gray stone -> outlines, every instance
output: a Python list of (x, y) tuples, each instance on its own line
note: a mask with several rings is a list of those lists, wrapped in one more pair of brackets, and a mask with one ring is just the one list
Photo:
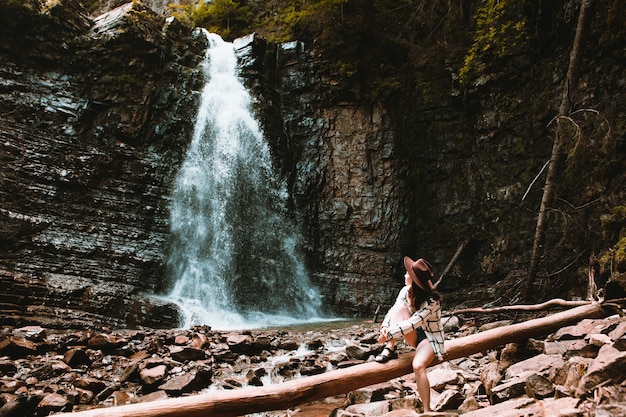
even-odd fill
[(592, 361), (586, 373), (580, 380), (576, 393), (577, 397), (588, 393), (596, 387), (606, 381), (610, 381), (615, 384), (619, 384), (626, 379), (626, 352), (619, 351), (608, 345), (604, 345), (600, 350), (596, 359)]
[(541, 354), (536, 356), (512, 365), (505, 371), (505, 378), (509, 380), (526, 372), (531, 372), (541, 374), (551, 379), (554, 379), (556, 370), (561, 368), (565, 362), (562, 356), (558, 355), (551, 355)]
[(539, 400), (544, 399), (548, 397), (554, 396), (555, 391), (555, 387), (553, 383), (548, 379), (543, 376), (536, 374), (532, 374), (526, 378), (525, 391), (528, 396)]
[(161, 383), (165, 378), (167, 374), (167, 367), (164, 365), (160, 365), (150, 368), (145, 368), (140, 371), (139, 375), (141, 380), (144, 385), (148, 387), (152, 387)]
[(390, 411), (390, 405), (388, 401), (379, 401), (375, 402), (361, 404), (357, 404), (351, 405), (347, 407), (342, 411), (337, 414), (337, 417), (362, 416), (365, 417), (370, 417), (379, 416), (386, 413)]

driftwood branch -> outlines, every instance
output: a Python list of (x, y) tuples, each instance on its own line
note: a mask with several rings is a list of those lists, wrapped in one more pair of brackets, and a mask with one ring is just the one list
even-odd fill
[(548, 310), (554, 308), (571, 308), (590, 304), (592, 301), (568, 301), (561, 299), (552, 299), (540, 304), (524, 305), (515, 305), (498, 307), (488, 308), (482, 308), (480, 307), (455, 310), (450, 314), (485, 313), (489, 314), (494, 313), (498, 313), (516, 311), (539, 311)]
[(434, 287), (437, 288), (440, 283), (445, 275), (447, 274), (458, 258), (463, 250), (469, 242), (470, 241), (466, 240), (459, 244), (459, 245), (454, 255), (442, 273), (438, 279), (436, 283), (434, 283)]
[[(236, 416), (272, 410), (283, 410), (314, 401), (348, 392), (366, 386), (387, 381), (411, 373), (413, 352), (401, 355), (398, 359), (384, 364), (370, 362), (309, 377), (291, 380), (277, 385), (245, 388), (231, 391), (218, 391), (179, 398), (159, 400), (151, 402), (96, 409), (60, 415), (66, 417), (177, 417)], [(591, 303), (545, 317), (486, 331), (446, 342), (447, 352), (444, 360), (451, 360), (495, 348), (502, 345), (548, 334), (564, 326), (572, 324), (586, 318), (598, 318), (608, 316), (613, 310), (597, 303)]]

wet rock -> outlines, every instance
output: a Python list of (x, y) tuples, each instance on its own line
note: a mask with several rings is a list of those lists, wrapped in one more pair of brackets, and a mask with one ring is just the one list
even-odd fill
[(386, 400), (385, 396), (389, 393), (394, 390), (394, 385), (387, 383), (376, 384), (355, 390), (352, 394), (353, 396), (352, 401), (356, 403), (371, 402)]
[(175, 335), (175, 338), (173, 343), (176, 345), (185, 345), (189, 343), (189, 337), (185, 335)]
[(480, 374), (480, 379), (488, 394), (491, 394), (493, 388), (501, 381), (503, 376), (499, 369), (500, 369), (499, 363), (495, 362), (489, 362), (482, 370)]
[(526, 380), (525, 391), (528, 396), (539, 400), (554, 396), (555, 391), (555, 387), (553, 383), (547, 378), (541, 375), (535, 374), (531, 374)]
[(613, 274), (610, 278), (606, 285), (606, 294), (605, 296), (607, 300), (616, 299), (621, 299), (626, 298), (626, 273), (622, 273), (620, 274)]
[(622, 337), (620, 338), (614, 342), (613, 347), (618, 350), (621, 351), (626, 351), (626, 337)]
[(4, 404), (0, 408), (0, 417), (32, 417), (34, 414), (41, 397), (36, 395), (32, 395), (28, 396), (24, 395), (20, 395)]
[(436, 402), (432, 406), (433, 409), (438, 411), (443, 410), (454, 410), (458, 409), (465, 400), (464, 396), (456, 389), (445, 389), (439, 396)]
[[(74, 405), (79, 404), (84, 405), (93, 404), (94, 398), (96, 397), (93, 391), (76, 387), (71, 391), (71, 401)], [(70, 395), (66, 395), (69, 399), (70, 399)]]
[(172, 358), (176, 360), (181, 362), (185, 362), (197, 360), (202, 360), (206, 358), (206, 354), (204, 350), (195, 348), (188, 346), (180, 347), (182, 346), (170, 346), (170, 354)]
[(248, 371), (248, 372), (246, 376), (247, 385), (252, 386), (262, 386), (264, 385), (261, 379), (261, 378), (267, 374), (266, 370), (262, 368), (257, 368), (259, 369)]
[(498, 404), (525, 394), (525, 385), (526, 387), (525, 379), (521, 377), (516, 377), (516, 378), (506, 381), (500, 383), (491, 389), (490, 394), (490, 402), (493, 404)]
[(193, 370), (193, 371), (184, 373), (180, 375), (175, 375), (170, 378), (164, 383), (158, 387), (158, 389), (166, 392), (170, 396), (179, 396), (186, 393), (203, 389), (210, 385), (210, 373)]
[(211, 355), (216, 362), (229, 363), (234, 363), (238, 356), (235, 352), (233, 352), (227, 344), (219, 344), (211, 349)]
[(148, 388), (152, 388), (162, 383), (165, 378), (167, 374), (167, 369), (166, 365), (158, 365), (156, 366), (142, 369), (139, 373), (140, 380), (144, 386)]
[(114, 335), (104, 333), (100, 333), (88, 339), (87, 346), (92, 349), (98, 349), (107, 352), (111, 351), (116, 345), (116, 341)]
[(390, 405), (388, 401), (380, 401), (376, 402), (359, 404), (355, 404), (347, 407), (343, 410), (341, 410), (337, 413), (337, 417), (350, 417), (361, 416), (368, 417), (379, 416), (384, 414), (390, 411)]
[(197, 349), (202, 349), (208, 345), (208, 339), (206, 335), (201, 333), (195, 333), (192, 337), (190, 344), (191, 347)]
[(44, 396), (38, 404), (37, 407), (37, 415), (47, 415), (53, 412), (71, 411), (72, 406), (65, 396), (56, 393), (52, 393)]
[(63, 361), (71, 367), (76, 368), (82, 366), (82, 365), (89, 366), (92, 364), (92, 361), (83, 349), (77, 348), (73, 348), (75, 349), (70, 349), (65, 353), (63, 357)]
[(438, 391), (442, 391), (446, 386), (451, 385), (463, 385), (464, 379), (461, 372), (452, 369), (448, 369), (441, 367), (437, 367), (428, 371), (427, 374), (432, 388)]
[(306, 347), (311, 350), (316, 350), (322, 347), (323, 347), (324, 344), (322, 340), (320, 339), (315, 339), (310, 341), (309, 340), (306, 344)]
[(45, 342), (47, 338), (47, 334), (48, 334), (47, 330), (39, 326), (23, 326), (25, 327), (18, 328), (13, 331), (13, 335), (17, 337), (21, 337), (35, 342)]
[(17, 370), (17, 366), (16, 366), (14, 361), (8, 360), (0, 359), (0, 376), (9, 376), (14, 375)]
[(595, 388), (606, 381), (610, 381), (616, 384), (621, 384), (626, 378), (626, 352), (621, 352), (609, 345), (605, 345), (600, 350), (596, 359), (592, 361), (586, 373), (580, 380), (576, 393), (577, 397), (588, 393)]
[(160, 400), (168, 398), (168, 396), (166, 392), (162, 390), (156, 390), (158, 391), (151, 392), (138, 398), (135, 402), (139, 403), (150, 402), (158, 400)]
[(235, 353), (244, 354), (253, 354), (259, 352), (255, 352), (252, 346), (252, 336), (245, 334), (231, 334), (226, 337), (226, 342), (230, 350)]
[(273, 350), (272, 338), (267, 335), (257, 335), (254, 339), (250, 347), (256, 352), (260, 352)]
[(561, 386), (564, 391), (569, 395), (573, 395), (576, 391), (578, 385), (583, 375), (585, 375), (592, 359), (581, 357), (572, 357), (567, 360), (563, 367), (558, 370), (554, 383)]
[(557, 370), (561, 368), (565, 364), (563, 357), (559, 355), (551, 355), (541, 354), (517, 363), (510, 366), (505, 373), (505, 377), (507, 380), (527, 374), (534, 373), (544, 374), (553, 380), (556, 375)]
[(125, 368), (119, 377), (120, 382), (124, 383), (125, 382), (138, 379), (139, 377), (139, 366), (138, 362), (134, 362)]
[(51, 379), (56, 376), (70, 371), (71, 369), (68, 365), (63, 362), (59, 360), (52, 360), (45, 364), (41, 365), (34, 369), (30, 372), (30, 376), (39, 380)]
[(317, 375), (325, 372), (327, 367), (324, 363), (317, 359), (308, 359), (304, 361), (300, 369), (300, 374), (304, 376)]
[(598, 321), (594, 319), (585, 319), (574, 325), (567, 326), (562, 328), (555, 332), (551, 339), (556, 340), (562, 340), (583, 339), (585, 335), (595, 332), (595, 329), (598, 324)]
[(106, 398), (103, 402), (106, 406), (118, 406), (131, 403), (132, 397), (127, 393), (118, 390), (118, 391), (113, 392), (110, 396)]
[(110, 396), (120, 388), (120, 384), (114, 384), (116, 385), (107, 386), (99, 392), (97, 393), (96, 398), (99, 402), (104, 402)]
[(463, 323), (461, 318), (459, 316), (453, 315), (448, 317), (447, 317), (443, 320), (442, 321), (444, 327), (444, 331), (449, 334), (457, 332), (461, 327)]
[(293, 340), (289, 339), (283, 339), (279, 342), (278, 347), (279, 349), (291, 351), (296, 350), (300, 347), (299, 343)]
[(37, 349), (35, 343), (29, 340), (19, 337), (11, 337), (4, 340), (0, 341), (0, 354), (9, 356), (14, 359), (24, 358), (28, 356), (37, 354)]
[(470, 396), (466, 398), (465, 398), (461, 404), (458, 408), (462, 413), (464, 413), (482, 408), (479, 403), (475, 396)]
[(103, 381), (96, 378), (88, 377), (82, 377), (76, 379), (73, 383), (75, 387), (90, 391), (95, 395), (99, 393), (106, 388), (106, 383)]
[(371, 349), (360, 344), (355, 343), (347, 344), (345, 348), (347, 356), (352, 359), (361, 360), (366, 360), (371, 354)]

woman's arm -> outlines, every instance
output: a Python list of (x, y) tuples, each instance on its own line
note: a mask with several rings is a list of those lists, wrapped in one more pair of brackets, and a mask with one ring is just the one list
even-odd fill
[(428, 304), (423, 305), (421, 309), (419, 310), (406, 320), (387, 326), (387, 332), (388, 338), (396, 337), (416, 330), (426, 320), (439, 309), (439, 303), (435, 300), (429, 300)]
[(393, 305), (387, 312), (381, 324), (381, 328), (383, 327), (387, 327), (390, 325), (391, 315), (390, 313), (396, 308), (397, 308), (401, 307), (404, 303), (404, 301), (403, 301), (406, 296), (408, 289), (407, 287), (403, 287), (399, 292)]

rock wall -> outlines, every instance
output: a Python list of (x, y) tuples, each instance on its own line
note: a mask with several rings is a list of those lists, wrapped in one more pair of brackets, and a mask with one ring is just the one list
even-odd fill
[(164, 259), (167, 245), (169, 187), (189, 133), (202, 80), (197, 65), (205, 47), (174, 21), (167, 21), (142, 6), (127, 4), (91, 21), (75, 1), (61, 1), (40, 10), (37, 1), (17, 7), (2, 3), (2, 25), (0, 106), (2, 110), (0, 151), (3, 174), (0, 184), (2, 226), (0, 272), (2, 291), (0, 298), (6, 322), (45, 322), (54, 327), (104, 325), (118, 327), (127, 325), (174, 326), (178, 319), (176, 309), (158, 300), (144, 297), (164, 284)]
[[(279, 168), (290, 189), (292, 213), (305, 234), (304, 258), (330, 309), (341, 314), (371, 314), (377, 306), (389, 306), (402, 283), (402, 255), (423, 256), (432, 261), (440, 274), (459, 247), (463, 252), (440, 286), (450, 306), (491, 302), (515, 302), (528, 259), (542, 182), (533, 183), (550, 152), (548, 125), (554, 114), (565, 66), (550, 73), (535, 68), (553, 68), (554, 56), (545, 53), (528, 67), (504, 66), (499, 73), (461, 88), (457, 81), (464, 48), (452, 48), (433, 62), (427, 62), (404, 89), (386, 100), (328, 99), (337, 80), (329, 75), (319, 54), (298, 41), (274, 46), (253, 35), (237, 41), (243, 76), (256, 97), (255, 105)], [(170, 327), (178, 323), (176, 308), (151, 296), (169, 286), (166, 264), (170, 186), (191, 134), (196, 106), (203, 80), (197, 67), (205, 46), (190, 30), (134, 1), (92, 19), (75, 0), (56, 1), (45, 7), (35, 0), (18, 5), (0, 1), (0, 223), (0, 304), (5, 312), (4, 324), (42, 323), (49, 327), (72, 327), (96, 325)], [(616, 87), (624, 83), (615, 36), (602, 44), (610, 58), (590, 59), (583, 72), (583, 89), (577, 102), (580, 108), (596, 109), (613, 124), (610, 136), (597, 120), (585, 122), (592, 132), (572, 156), (576, 170), (568, 171), (559, 187), (560, 206), (555, 209), (556, 231), (547, 239), (552, 251), (543, 260), (541, 295), (578, 296), (586, 285), (588, 258), (612, 245), (602, 234), (600, 216), (624, 201), (624, 125), (623, 94)], [(566, 48), (554, 46), (566, 62)]]
[[(332, 95), (343, 81), (329, 74), (328, 55), (297, 42), (272, 47), (257, 38), (253, 44), (255, 60), (249, 59), (244, 73), (259, 99), (257, 106), (292, 189), (294, 204), (307, 238), (307, 256), (318, 285), (324, 288), (328, 304), (346, 313), (373, 311), (378, 305), (387, 306), (402, 283), (402, 255), (423, 256), (432, 261), (440, 275), (458, 250), (460, 255), (440, 285), (447, 306), (521, 302), (544, 179), (542, 168), (550, 156), (554, 128), (576, 20), (561, 14), (568, 8), (557, 6), (545, 8), (531, 30), (543, 43), (526, 48), (522, 56), (508, 55), (488, 64), (486, 72), (463, 84), (458, 79), (473, 37), (471, 24), (453, 44), (451, 38), (434, 40), (437, 50), (402, 51), (414, 72), (397, 74), (402, 90), (374, 102), (355, 87), (343, 98)], [(621, 6), (612, 3), (594, 7), (580, 86), (573, 96), (572, 124), (579, 129), (572, 137), (558, 185), (558, 200), (553, 209), (535, 294), (542, 299), (556, 296), (570, 298), (585, 297), (590, 267), (596, 272), (597, 286), (603, 286), (612, 271), (599, 265), (597, 259), (617, 242), (608, 238), (601, 217), (624, 202), (624, 132), (621, 88), (625, 79), (618, 70), (624, 49), (619, 46), (620, 19), (605, 19), (619, 15)], [(421, 52), (427, 56), (423, 58), (410, 55)]]
[(379, 305), (386, 305), (393, 301), (402, 282), (401, 263), (406, 232), (402, 229), (408, 220), (406, 168), (397, 150), (395, 128), (385, 106), (365, 106), (348, 102), (330, 105), (323, 99), (326, 85), (313, 52), (300, 42), (272, 45), (255, 36), (250, 36), (239, 44), (243, 76), (257, 98), (256, 108), (272, 146), (278, 165), (283, 168), (285, 180), (290, 184), (293, 206), (306, 240), (304, 252), (315, 282), (321, 289), (327, 305), (335, 312), (350, 314), (373, 311)]

